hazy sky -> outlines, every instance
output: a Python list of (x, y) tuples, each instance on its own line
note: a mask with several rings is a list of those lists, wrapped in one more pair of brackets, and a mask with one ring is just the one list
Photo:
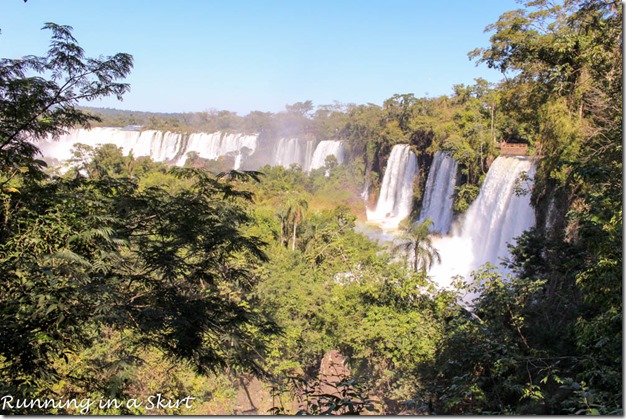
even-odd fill
[(453, 84), (472, 84), (476, 76), (495, 82), (501, 79), (500, 74), (484, 65), (477, 66), (466, 56), (473, 48), (487, 46), (490, 33), (483, 33), (485, 26), (496, 21), (503, 12), (522, 7), (512, 0), (152, 0), (15, 0), (2, 0), (0, 15), (0, 58), (15, 58), (30, 54), (43, 55), (49, 44), (49, 31), (40, 30), (45, 21), (72, 26), (76, 37), (88, 56), (111, 55), (123, 51), (134, 55), (135, 67), (127, 81), (131, 84), (131, 91), (121, 103), (114, 99), (91, 102), (92, 106), (161, 112), (203, 111), (210, 109), (229, 110), (244, 115), (253, 110), (276, 112), (295, 102), (312, 100), (315, 106), (335, 103), (380, 104), (395, 93), (413, 93), (418, 97), (451, 94)]

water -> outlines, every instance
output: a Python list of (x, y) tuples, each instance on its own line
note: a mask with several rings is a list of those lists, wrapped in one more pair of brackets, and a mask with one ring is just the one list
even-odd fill
[(217, 132), (215, 133), (192, 133), (189, 137), (185, 150), (183, 151), (184, 155), (175, 163), (180, 166), (184, 165), (187, 159), (187, 153), (192, 152), (197, 152), (199, 157), (211, 160), (215, 160), (223, 156), (234, 156), (235, 158), (233, 169), (239, 169), (245, 155), (249, 155), (255, 152), (257, 147), (257, 135), (231, 134)]
[[(266, 164), (283, 166), (287, 168), (292, 164), (298, 164), (305, 172), (313, 168), (322, 167), (327, 155), (336, 155), (339, 164), (343, 163), (343, 141), (321, 141), (316, 149), (314, 140), (294, 138), (282, 138), (269, 141), (269, 152), (259, 149), (258, 135), (254, 134), (225, 133), (221, 132), (184, 134), (151, 130), (142, 131), (108, 127), (98, 127), (90, 129), (73, 129), (56, 140), (50, 138), (36, 143), (45, 158), (54, 159), (62, 163), (72, 158), (72, 146), (78, 142), (94, 147), (109, 143), (122, 148), (122, 152), (127, 156), (131, 151), (135, 157), (148, 156), (154, 160), (174, 165), (183, 166), (187, 160), (189, 152), (196, 152), (202, 159), (215, 160), (227, 155), (234, 158), (233, 169), (240, 169), (250, 157), (251, 161), (246, 167), (254, 165), (251, 169), (255, 169)], [(251, 163), (253, 156), (257, 157), (255, 163)]]
[(339, 141), (323, 140), (316, 146), (315, 151), (312, 156), (310, 165), (307, 170), (314, 170), (320, 168), (325, 167), (325, 162), (327, 157), (333, 155), (335, 156), (339, 164), (343, 163), (344, 159), (344, 149), (343, 142)]
[(303, 144), (304, 140), (297, 138), (280, 138), (274, 146), (272, 157), (271, 165), (276, 166), (281, 166), (288, 168), (293, 164), (298, 164), (303, 170), (306, 163), (306, 157), (305, 155), (307, 144)]
[[(448, 237), (434, 238), (433, 243), (441, 255), (442, 263), (434, 267), (429, 273), (441, 287), (450, 287), (452, 276), (459, 275), (468, 280), (472, 271), (488, 262), (496, 266), (500, 265), (501, 258), (509, 255), (507, 244), (535, 224), (534, 211), (530, 204), (530, 193), (519, 197), (515, 193), (516, 180), (522, 172), (527, 172), (532, 177), (535, 170), (531, 160), (523, 157), (501, 156), (494, 161), (480, 190), (479, 196), (470, 206), (460, 223), (452, 228), (452, 235)], [(506, 269), (499, 267), (500, 272), (506, 273)]]
[(148, 130), (141, 131), (125, 130), (118, 128), (98, 127), (87, 130), (83, 129), (74, 129), (63, 135), (57, 140), (48, 139), (36, 143), (45, 157), (65, 161), (72, 157), (71, 151), (73, 144), (82, 143), (93, 147), (109, 143), (122, 148), (122, 152), (127, 155), (132, 151), (134, 157), (149, 156), (155, 161), (183, 166), (187, 158), (187, 152), (197, 152), (200, 157), (213, 160), (223, 156), (231, 155), (235, 157), (235, 169), (239, 168), (244, 155), (252, 154), (257, 148), (257, 135), (252, 135), (217, 133), (208, 134), (204, 133), (195, 133), (186, 138), (181, 134), (177, 133)]
[(433, 163), (430, 169), (425, 189), (425, 193), (419, 220), (421, 222), (428, 218), (434, 221), (430, 231), (440, 233), (444, 235), (448, 233), (453, 219), (453, 198), (457, 177), (457, 162), (451, 157), (444, 153), (437, 151), (434, 156)]
[(392, 150), (388, 160), (376, 208), (374, 211), (367, 210), (367, 220), (379, 225), (383, 230), (395, 230), (403, 219), (410, 215), (412, 210), (413, 194), (413, 181), (418, 168), (416, 155), (410, 150), (409, 145), (395, 145)]

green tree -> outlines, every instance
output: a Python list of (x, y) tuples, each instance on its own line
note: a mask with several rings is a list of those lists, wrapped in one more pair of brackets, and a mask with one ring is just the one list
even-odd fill
[[(502, 109), (516, 118), (540, 154), (533, 196), (539, 215), (538, 226), (540, 239), (527, 240), (521, 245), (517, 255), (523, 274), (533, 279), (547, 278), (544, 297), (536, 299), (534, 306), (541, 307), (554, 302), (554, 290), (558, 290), (575, 305), (564, 312), (578, 315), (568, 323), (575, 344), (577, 361), (572, 379), (580, 390), (594, 398), (592, 405), (586, 400), (571, 408), (573, 412), (622, 412), (621, 370), (622, 354), (622, 255), (617, 249), (622, 248), (622, 109), (622, 32), (623, 10), (618, 1), (568, 1), (552, 2), (541, 0), (526, 3), (527, 8), (505, 13), (488, 29), (494, 31), (490, 47), (475, 50), (471, 56), (504, 73), (513, 73), (503, 85)], [(556, 225), (546, 215), (550, 206), (557, 208)], [(543, 327), (538, 321), (531, 328)], [(568, 254), (578, 255), (571, 261)]]
[(2, 360), (4, 389), (12, 394), (24, 392), (30, 384), (43, 391), (47, 382), (55, 382), (53, 360), (57, 354), (69, 354), (89, 344), (92, 326), (108, 325), (116, 329), (130, 329), (137, 344), (159, 347), (170, 356), (187, 360), (199, 371), (205, 373), (220, 366), (243, 366), (259, 372), (258, 337), (272, 328), (255, 311), (246, 293), (253, 285), (252, 267), (266, 258), (257, 239), (243, 235), (244, 225), (251, 222), (240, 204), (250, 198), (246, 191), (238, 192), (230, 182), (224, 182), (194, 169), (175, 169), (175, 175), (195, 180), (193, 186), (172, 195), (157, 187), (141, 191), (128, 179), (118, 180), (105, 176), (98, 180), (79, 178), (23, 188), (22, 195), (29, 198), (15, 203), (12, 216), (5, 226), (6, 236), (0, 246), (2, 257), (0, 266), (5, 292), (0, 302), (3, 343), (0, 354)]
[(272, 129), (274, 134), (281, 136), (301, 136), (310, 133), (312, 127), (311, 114), (313, 110), (313, 104), (311, 100), (303, 102), (299, 102), (285, 106), (286, 110), (275, 115)]
[(400, 228), (401, 232), (399, 239), (402, 242), (393, 246), (393, 252), (401, 252), (410, 260), (411, 268), (414, 272), (420, 271), (425, 273), (432, 267), (435, 262), (441, 263), (441, 258), (439, 253), (436, 248), (432, 245), (432, 240), (430, 234), (430, 229), (433, 223), (429, 218), (420, 223), (405, 222)]
[(296, 248), (297, 232), (299, 224), (303, 221), (305, 214), (308, 208), (308, 201), (303, 197), (299, 195), (290, 193), (287, 198), (285, 210), (285, 220), (288, 225), (291, 232), (291, 250), (295, 251)]
[(313, 127), (316, 139), (321, 140), (336, 140), (341, 134), (341, 129), (345, 126), (347, 119), (347, 114), (345, 110), (346, 106), (336, 103), (333, 105), (318, 106), (313, 116)]
[(94, 149), (93, 158), (88, 164), (90, 168), (89, 172), (91, 176), (98, 178), (106, 176), (117, 177), (129, 177), (131, 174), (134, 161), (132, 154), (129, 157), (124, 155), (121, 147), (118, 147), (113, 144), (104, 144)]
[[(84, 162), (91, 150), (82, 146), (77, 149), (82, 164), (93, 165), (93, 178), (69, 174), (63, 178), (45, 178), (41, 162), (32, 160), (38, 149), (28, 141), (59, 134), (77, 123), (86, 123), (97, 118), (75, 108), (76, 101), (126, 92), (129, 86), (115, 82), (130, 71), (132, 57), (121, 53), (110, 59), (87, 59), (66, 25), (45, 24), (54, 34), (48, 57), (28, 57), (21, 60), (3, 60), (0, 67), (0, 159), (3, 165), (2, 183), (16, 186), (2, 188), (3, 216), (0, 222), (0, 279), (3, 289), (0, 301), (0, 393), (25, 398), (52, 396), (54, 384), (67, 379), (80, 386), (81, 377), (63, 375), (59, 365), (97, 341), (103, 327), (127, 334), (129, 346), (158, 348), (171, 359), (184, 360), (202, 373), (226, 366), (260, 372), (263, 337), (276, 331), (274, 324), (261, 314), (249, 295), (256, 279), (253, 270), (266, 259), (263, 242), (245, 232), (252, 221), (246, 210), (253, 197), (244, 185), (257, 174), (233, 172), (215, 176), (199, 169), (171, 168), (170, 174), (180, 179), (178, 188), (170, 191), (158, 186), (140, 188), (137, 180), (126, 177), (130, 172), (126, 163), (135, 161), (132, 155), (125, 158), (115, 146), (106, 145), (93, 150), (95, 160)], [(29, 70), (52, 76), (50, 80), (25, 76)], [(22, 410), (2, 413), (26, 413)]]
[[(129, 85), (117, 81), (125, 78), (131, 71), (133, 64), (132, 56), (121, 53), (111, 57), (94, 59), (85, 57), (84, 52), (71, 33), (72, 27), (46, 23), (43, 28), (52, 31), (52, 41), (47, 55), (43, 57), (29, 56), (19, 59), (0, 59), (0, 116), (0, 165), (3, 169), (0, 179), (11, 178), (24, 167), (33, 172), (38, 172), (45, 163), (35, 159), (38, 149), (27, 140), (39, 140), (49, 136), (58, 136), (73, 125), (87, 125), (92, 121), (98, 121), (97, 117), (79, 110), (75, 106), (82, 100), (90, 100), (112, 95), (121, 100), (123, 94), (129, 90)], [(49, 79), (33, 74), (47, 75)]]
[(72, 146), (72, 156), (70, 160), (71, 167), (77, 172), (85, 171), (90, 177), (95, 176), (90, 171), (89, 163), (93, 160), (94, 154), (94, 148), (85, 144), (77, 143)]

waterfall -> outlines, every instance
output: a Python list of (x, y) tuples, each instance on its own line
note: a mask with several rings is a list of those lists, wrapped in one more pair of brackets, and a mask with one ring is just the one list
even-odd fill
[(451, 157), (444, 153), (437, 151), (428, 175), (422, 209), (419, 220), (421, 222), (428, 218), (434, 221), (430, 231), (447, 234), (450, 228), (453, 217), (453, 200), (454, 188), (456, 184), (457, 172), (457, 162)]
[(369, 197), (370, 179), (368, 178), (366, 178), (364, 184), (363, 190), (361, 193), (361, 198), (367, 203)]
[(54, 140), (50, 137), (36, 143), (45, 158), (55, 159), (61, 162), (69, 160), (72, 156), (72, 148), (74, 144), (81, 143), (94, 147), (109, 143), (121, 148), (123, 153), (127, 155), (132, 152), (135, 157), (148, 156), (156, 161), (171, 162), (181, 150), (183, 141), (181, 134), (149, 130), (143, 131), (122, 130), (118, 128), (99, 127), (88, 130), (84, 129), (74, 129)]
[(361, 194), (361, 197), (366, 204), (366, 206), (369, 199), (369, 198), (371, 179), (371, 161), (368, 160), (366, 155), (365, 158), (365, 172), (364, 176), (365, 178), (364, 183), (363, 190)]
[(336, 157), (338, 163), (341, 164), (344, 159), (344, 146), (342, 141), (323, 140), (316, 146), (315, 151), (312, 156), (310, 165), (308, 169), (313, 170), (320, 168), (325, 167), (325, 161), (328, 156), (333, 155)]
[(281, 166), (288, 168), (293, 164), (298, 164), (302, 168), (305, 164), (305, 151), (307, 150), (302, 148), (302, 140), (295, 138), (280, 138), (274, 147), (273, 155), (271, 164), (275, 166)]
[[(516, 183), (521, 173), (526, 171), (532, 178), (535, 169), (531, 160), (525, 157), (499, 156), (493, 163), (489, 170), (476, 200), (472, 203), (464, 216), (462, 223), (451, 237), (435, 238), (432, 243), (440, 252), (442, 263), (431, 270), (429, 274), (442, 286), (450, 286), (452, 276), (459, 275), (467, 279), (471, 272), (487, 262), (499, 267), (500, 258), (508, 256), (507, 244), (535, 224), (534, 211), (530, 204), (530, 192), (519, 197), (515, 193)], [(499, 270), (504, 273), (504, 269)]]
[(312, 161), (314, 153), (314, 141), (312, 140), (307, 140), (306, 145), (306, 149), (304, 159), (303, 170), (307, 172), (311, 170), (310, 168)]
[(122, 152), (127, 155), (132, 151), (135, 157), (148, 156), (155, 161), (164, 162), (183, 166), (187, 159), (187, 152), (197, 152), (200, 157), (211, 160), (215, 160), (222, 156), (230, 155), (235, 157), (234, 169), (238, 169), (245, 158), (256, 150), (257, 144), (257, 136), (253, 135), (217, 133), (192, 133), (187, 139), (183, 134), (150, 130), (139, 131), (105, 127), (97, 127), (90, 129), (73, 129), (56, 140), (50, 138), (36, 143), (45, 157), (63, 162), (69, 160), (72, 156), (71, 151), (73, 144), (80, 143), (94, 147), (109, 143), (122, 148)]
[(375, 211), (367, 210), (367, 220), (378, 224), (384, 229), (391, 230), (396, 229), (401, 221), (405, 218), (410, 215), (412, 209), (413, 191), (413, 180), (417, 170), (417, 159), (414, 153), (410, 149), (409, 145), (395, 145), (389, 157), (384, 175), (380, 193)]
[(199, 157), (211, 160), (215, 160), (222, 156), (235, 156), (235, 161), (233, 169), (239, 169), (244, 158), (256, 151), (257, 143), (257, 135), (229, 134), (217, 132), (215, 133), (192, 133), (189, 138), (184, 154), (176, 164), (180, 166), (183, 166), (187, 158), (186, 154), (190, 152), (197, 152)]
[(122, 148), (122, 152), (127, 155), (132, 151), (135, 157), (148, 156), (157, 161), (184, 166), (189, 152), (197, 152), (199, 157), (209, 160), (215, 160), (225, 156), (234, 157), (233, 169), (239, 169), (243, 166), (249, 169), (262, 167), (266, 164), (283, 166), (287, 168), (292, 164), (297, 164), (305, 171), (309, 171), (314, 162), (321, 159), (322, 165), (327, 155), (335, 154), (339, 163), (343, 162), (343, 144), (338, 141), (322, 141), (318, 147), (314, 147), (315, 143), (313, 139), (281, 138), (275, 141), (269, 140), (269, 144), (265, 147), (259, 144), (258, 135), (216, 132), (212, 133), (196, 133), (186, 134), (149, 130), (142, 131), (108, 127), (98, 127), (90, 129), (74, 129), (54, 140), (50, 137), (35, 143), (46, 159), (65, 163), (72, 158), (72, 146), (78, 142), (94, 147), (109, 143)]

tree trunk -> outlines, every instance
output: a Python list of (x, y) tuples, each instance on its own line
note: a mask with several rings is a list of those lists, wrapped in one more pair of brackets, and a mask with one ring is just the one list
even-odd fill
[(298, 218), (296, 216), (294, 219), (294, 223), (292, 241), (292, 251), (295, 251), (296, 243), (296, 235), (298, 222)]
[(496, 142), (494, 129), (495, 113), (495, 106), (492, 106), (491, 109), (491, 133), (492, 141), (495, 145)]

